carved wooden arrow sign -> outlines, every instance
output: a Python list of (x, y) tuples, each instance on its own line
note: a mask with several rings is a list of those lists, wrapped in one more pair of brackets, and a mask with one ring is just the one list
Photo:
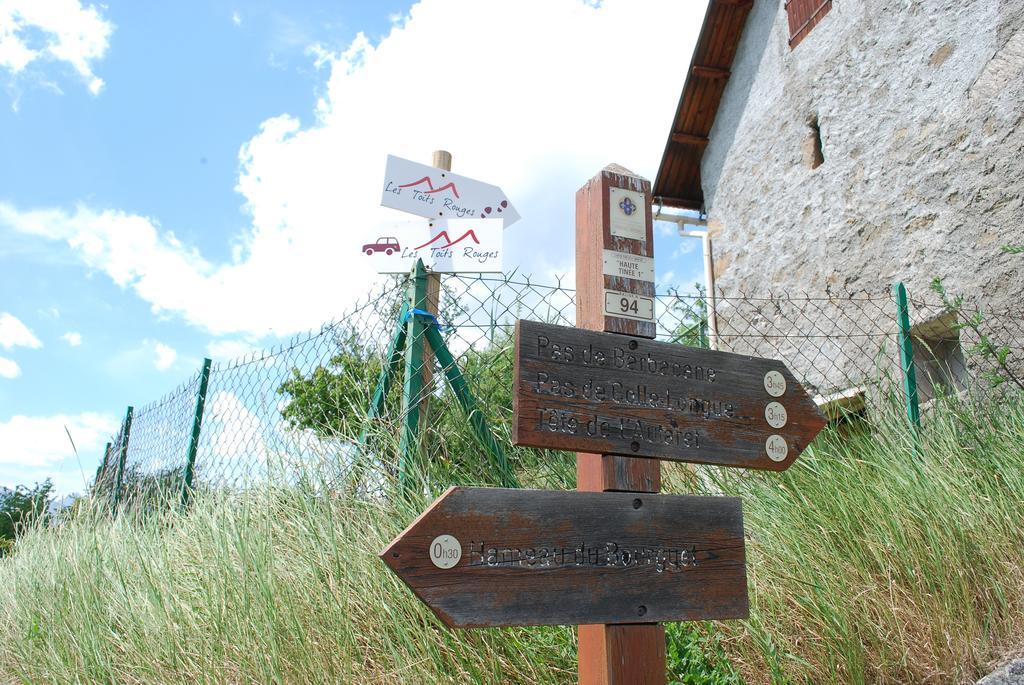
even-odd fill
[(827, 422), (818, 407), (788, 369), (778, 361), (522, 320), (516, 326), (513, 443), (521, 445), (780, 471), (787, 469)]
[(451, 628), (520, 625), (618, 623), (743, 618), (748, 615), (742, 511), (739, 498), (453, 487), (440, 497), (381, 553), (382, 560)]

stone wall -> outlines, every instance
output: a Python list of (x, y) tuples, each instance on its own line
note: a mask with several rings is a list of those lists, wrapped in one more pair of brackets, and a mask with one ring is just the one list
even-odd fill
[[(727, 293), (806, 292), (817, 294), (882, 293), (895, 281), (903, 281), (914, 296), (927, 297), (931, 279), (941, 277), (950, 291), (984, 303), (988, 309), (1024, 316), (1024, 255), (1003, 254), (1002, 245), (1024, 243), (1024, 0), (835, 0), (828, 15), (795, 50), (789, 50), (786, 13), (780, 0), (755, 0), (701, 167), (710, 230), (714, 238), (717, 285)], [(820, 132), (822, 163), (814, 167), (814, 124)]]

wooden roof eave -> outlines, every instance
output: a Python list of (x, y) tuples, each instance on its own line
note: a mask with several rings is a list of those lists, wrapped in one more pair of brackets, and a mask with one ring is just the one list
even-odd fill
[(704, 18), (665, 147), (653, 190), (654, 200), (664, 206), (703, 211), (704, 201), (700, 175), (700, 165), (712, 126), (728, 79), (738, 43), (754, 0), (710, 0)]

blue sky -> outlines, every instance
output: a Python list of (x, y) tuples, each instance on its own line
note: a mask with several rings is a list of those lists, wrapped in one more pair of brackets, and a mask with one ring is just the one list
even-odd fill
[[(351, 246), (401, 216), (379, 206), (379, 185), (386, 153), (427, 161), (433, 148), (451, 149), (456, 172), (502, 186), (524, 219), (506, 233), (507, 264), (542, 279), (572, 271), (573, 192), (606, 163), (615, 161), (653, 179), (703, 11), (704, 2), (429, 0), (421, 2), (207, 2), (82, 4), (79, 0), (13, 0), (0, 4), (0, 405), (0, 486), (54, 478), (62, 493), (80, 489), (127, 403), (142, 404), (170, 390), (196, 371), (204, 356), (223, 357), (270, 344), (339, 314), (359, 294), (350, 284), (372, 279), (361, 262), (348, 262)], [(700, 277), (699, 252), (664, 225), (655, 242), (659, 282), (688, 283)], [(70, 450), (65, 425), (79, 445), (81, 471)], [(678, 66), (658, 73), (651, 64)]]

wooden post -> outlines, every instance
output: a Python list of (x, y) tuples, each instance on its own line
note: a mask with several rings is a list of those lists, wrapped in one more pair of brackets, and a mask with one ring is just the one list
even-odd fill
[[(439, 312), (440, 284), (440, 274), (431, 272), (427, 275), (425, 310), (436, 316)], [(452, 156), (450, 152), (443, 150), (435, 150), (432, 155), (432, 166), (451, 172), (452, 162)], [(432, 388), (434, 366), (433, 357), (430, 350), (426, 349), (424, 353), (424, 388)], [(426, 405), (424, 404), (421, 416), (426, 417)]]
[[(400, 446), (399, 479), (403, 493), (407, 493), (412, 484), (412, 472), (417, 461), (423, 429), (428, 423), (429, 402), (433, 389), (434, 356), (429, 346), (425, 344), (425, 325), (419, 316), (411, 315), (408, 320), (405, 352), (406, 366), (403, 399), (404, 426)], [(436, 316), (439, 310), (440, 274), (426, 271), (422, 261), (418, 259), (411, 275), (409, 300), (409, 308), (425, 311)], [(451, 153), (438, 149), (432, 155), (432, 166), (451, 171)]]
[[(610, 165), (589, 181), (576, 195), (576, 327), (646, 338), (655, 338), (653, 266), (653, 241), (650, 182), (616, 165)], [(663, 685), (666, 681), (666, 650), (664, 629), (660, 624), (579, 625), (579, 685)], [(577, 489), (588, 491), (658, 492), (660, 488), (660, 464), (657, 460), (577, 452)], [(652, 272), (649, 281), (619, 276), (611, 253), (634, 255)]]

